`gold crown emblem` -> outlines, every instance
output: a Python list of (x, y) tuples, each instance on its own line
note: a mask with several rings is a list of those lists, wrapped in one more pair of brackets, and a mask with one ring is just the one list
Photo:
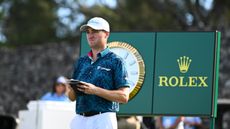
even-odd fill
[(181, 73), (186, 73), (188, 71), (190, 64), (192, 60), (190, 59), (189, 58), (189, 57), (184, 56), (182, 57), (181, 57), (177, 60), (179, 67)]

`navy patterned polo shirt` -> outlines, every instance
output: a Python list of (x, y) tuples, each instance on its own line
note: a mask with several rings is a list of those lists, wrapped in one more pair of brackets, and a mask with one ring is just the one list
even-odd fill
[[(122, 87), (130, 87), (130, 84), (129, 84), (127, 71), (123, 59), (118, 56), (109, 50), (109, 48), (105, 48), (102, 52), (98, 53), (97, 58), (97, 59), (94, 63), (92, 60), (92, 52), (89, 52), (88, 55), (79, 58), (79, 59), (76, 63), (74, 69), (73, 77), (71, 78), (86, 82), (91, 83), (102, 88), (110, 90), (116, 90)], [(119, 111), (119, 103), (117, 102), (112, 102), (98, 96), (85, 94), (86, 95), (79, 95), (77, 96), (76, 105), (76, 113), (80, 113), (93, 111), (100, 112), (115, 112)]]

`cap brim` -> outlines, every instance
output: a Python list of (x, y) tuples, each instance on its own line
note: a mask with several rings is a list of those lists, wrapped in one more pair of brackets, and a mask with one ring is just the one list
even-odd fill
[(101, 29), (94, 26), (86, 24), (84, 26), (83, 24), (80, 28), (80, 31), (86, 31), (88, 27), (89, 29), (89, 27), (96, 30), (100, 30)]
[(83, 24), (80, 28), (80, 31), (87, 31), (85, 30), (89, 27), (86, 23), (84, 26)]
[[(80, 31), (87, 31), (85, 30), (89, 27), (95, 30), (104, 30), (103, 28), (99, 28), (95, 26), (86, 24), (84, 26), (83, 24), (80, 28)], [(106, 31), (107, 30), (105, 30), (105, 31)]]

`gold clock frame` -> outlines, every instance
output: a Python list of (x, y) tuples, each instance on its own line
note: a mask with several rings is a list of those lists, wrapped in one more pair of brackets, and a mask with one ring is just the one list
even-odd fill
[(129, 94), (129, 100), (130, 100), (135, 97), (135, 96), (140, 90), (142, 86), (144, 80), (145, 74), (145, 65), (141, 55), (139, 53), (134, 47), (129, 44), (124, 42), (114, 41), (109, 43), (106, 45), (110, 48), (123, 48), (127, 50), (133, 54), (136, 58), (138, 63), (139, 69), (139, 75), (137, 83), (134, 88)]

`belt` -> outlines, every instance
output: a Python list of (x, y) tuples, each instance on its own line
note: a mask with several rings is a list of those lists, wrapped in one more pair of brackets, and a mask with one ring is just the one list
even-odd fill
[(86, 112), (82, 113), (78, 113), (78, 114), (83, 116), (88, 117), (100, 114), (101, 114), (106, 112)]

